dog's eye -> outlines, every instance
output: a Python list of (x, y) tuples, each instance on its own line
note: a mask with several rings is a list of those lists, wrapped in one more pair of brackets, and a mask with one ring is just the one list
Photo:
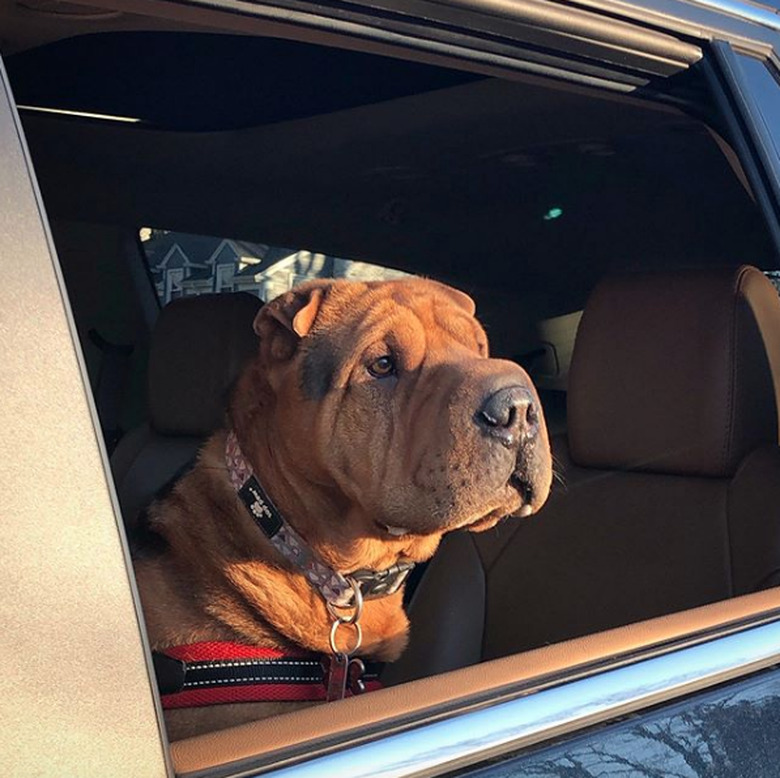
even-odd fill
[(370, 363), (367, 368), (369, 373), (376, 378), (385, 378), (394, 375), (396, 372), (395, 362), (391, 356), (387, 355), (379, 358)]

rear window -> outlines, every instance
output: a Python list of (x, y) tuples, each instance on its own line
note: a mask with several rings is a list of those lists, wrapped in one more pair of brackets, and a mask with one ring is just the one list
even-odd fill
[(161, 305), (180, 297), (209, 293), (248, 292), (267, 302), (304, 281), (320, 278), (341, 278), (357, 280), (390, 280), (409, 276), (408, 273), (374, 264), (332, 256), (315, 250), (288, 248), (228, 238), (197, 235), (154, 228), (143, 227), (139, 234), (144, 256)]
[(773, 271), (765, 271), (764, 270), (765, 274), (779, 292), (780, 292), (780, 271), (771, 270)]

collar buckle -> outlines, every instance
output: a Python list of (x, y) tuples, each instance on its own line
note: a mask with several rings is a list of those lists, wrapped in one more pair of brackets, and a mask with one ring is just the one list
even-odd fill
[(356, 582), (362, 594), (363, 599), (372, 599), (392, 595), (400, 589), (415, 565), (412, 561), (402, 561), (383, 571), (361, 570), (354, 572), (348, 577)]

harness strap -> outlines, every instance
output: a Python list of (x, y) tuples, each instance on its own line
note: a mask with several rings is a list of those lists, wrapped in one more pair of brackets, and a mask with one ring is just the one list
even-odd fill
[[(172, 647), (153, 653), (153, 661), (164, 709), (192, 707), (241, 702), (327, 701), (332, 657), (302, 652), (286, 652), (236, 643), (212, 641)], [(350, 661), (346, 697), (382, 687), (377, 676), (382, 665), (376, 663), (364, 663), (357, 658)]]

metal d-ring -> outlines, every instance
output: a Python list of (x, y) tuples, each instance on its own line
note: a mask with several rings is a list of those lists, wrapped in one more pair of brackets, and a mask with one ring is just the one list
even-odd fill
[[(349, 624), (353, 624), (357, 625), (361, 617), (363, 608), (363, 598), (359, 583), (351, 577), (346, 577), (352, 588), (352, 603), (347, 606), (337, 606), (326, 600), (326, 607), (330, 616), (334, 619), (334, 623)], [(349, 608), (354, 608), (353, 612), (349, 615), (345, 615), (337, 611), (344, 610)]]
[[(342, 654), (348, 657), (352, 656), (360, 647), (362, 643), (362, 629), (358, 621), (343, 621), (336, 619), (332, 624), (330, 632), (330, 647), (335, 657)], [(336, 636), (338, 629), (342, 625), (353, 627), (355, 631), (355, 645), (351, 648), (341, 652), (336, 645)]]
[[(362, 628), (359, 622), (363, 612), (363, 599), (362, 592), (358, 583), (354, 578), (346, 577), (352, 588), (352, 604), (344, 607), (337, 606), (326, 600), (326, 607), (328, 612), (333, 619), (329, 636), (330, 646), (334, 656), (343, 655), (348, 657), (357, 652), (362, 643)], [(353, 648), (340, 652), (336, 644), (336, 637), (338, 630), (342, 625), (353, 627), (355, 632), (355, 642)], [(347, 615), (338, 611), (352, 608), (352, 612)]]

